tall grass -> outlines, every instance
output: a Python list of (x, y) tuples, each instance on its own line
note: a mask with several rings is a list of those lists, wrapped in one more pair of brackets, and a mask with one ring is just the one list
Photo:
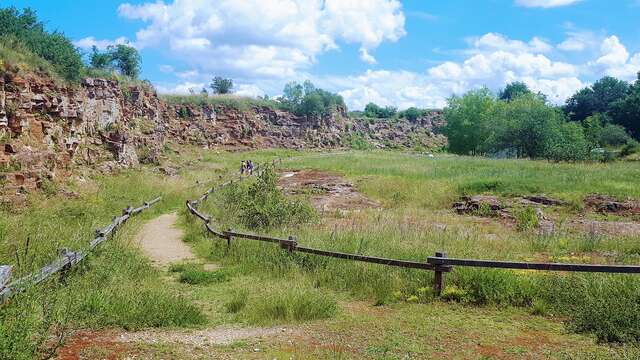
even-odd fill
[[(449, 209), (451, 202), (461, 195), (481, 192), (505, 197), (541, 193), (575, 202), (592, 193), (640, 197), (640, 190), (634, 184), (640, 167), (627, 164), (556, 164), (539, 161), (498, 160), (443, 156), (433, 159), (388, 152), (356, 152), (343, 155), (302, 157), (284, 165), (296, 168), (313, 168), (340, 172), (349, 178), (367, 195), (385, 204), (384, 211), (366, 210), (344, 214), (326, 214), (319, 224), (304, 227), (287, 225), (268, 229), (269, 234), (280, 236), (297, 235), (301, 245), (337, 251), (420, 261), (442, 249), (454, 257), (533, 261), (637, 263), (640, 259), (636, 253), (638, 237), (602, 237), (594, 242), (590, 235), (561, 231), (554, 235), (539, 236), (531, 232), (505, 227), (498, 222), (488, 223), (454, 215)], [(447, 276), (450, 298), (472, 305), (493, 305), (527, 307), (539, 312), (550, 312), (567, 317), (570, 328), (576, 331), (593, 333), (602, 341), (640, 341), (636, 319), (640, 315), (639, 279), (632, 275), (573, 275), (504, 270), (457, 268)], [(425, 271), (393, 268), (296, 253), (289, 255), (273, 245), (237, 240), (227, 249), (225, 243), (213, 241), (202, 246), (209, 259), (238, 268), (240, 273), (255, 274), (286, 287), (294, 274), (300, 274), (305, 281), (327, 291), (345, 292), (358, 299), (367, 299), (378, 305), (398, 301), (422, 301), (430, 297), (419, 294), (432, 285), (433, 274)], [(214, 215), (219, 227), (245, 228), (246, 224), (231, 216), (220, 203), (230, 200), (218, 194), (203, 205), (203, 211)], [(522, 230), (530, 229), (534, 213), (522, 214)], [(624, 310), (613, 310), (623, 303), (628, 304)], [(577, 210), (565, 209), (570, 215)], [(242, 154), (247, 159), (254, 154)]]

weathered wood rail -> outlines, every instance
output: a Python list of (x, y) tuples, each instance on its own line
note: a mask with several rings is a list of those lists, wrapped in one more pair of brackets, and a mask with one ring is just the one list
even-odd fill
[(279, 244), (281, 248), (286, 250), (290, 253), (299, 252), (328, 257), (405, 268), (420, 269), (434, 271), (434, 281), (433, 285), (434, 291), (439, 295), (444, 288), (444, 274), (453, 270), (454, 266), (505, 269), (513, 269), (545, 271), (588, 272), (601, 273), (640, 274), (640, 266), (632, 265), (569, 264), (561, 263), (539, 263), (468, 259), (449, 258), (445, 252), (436, 252), (435, 256), (427, 258), (425, 262), (393, 259), (310, 248), (299, 245), (295, 236), (290, 236), (286, 239), (255, 234), (236, 232), (231, 229), (224, 231), (216, 230), (212, 225), (212, 217), (197, 210), (199, 204), (207, 199), (209, 195), (217, 190), (229, 185), (232, 182), (226, 182), (210, 189), (197, 200), (185, 202), (190, 213), (203, 221), (208, 232), (227, 241), (228, 246), (234, 238)]
[(96, 237), (90, 242), (87, 250), (79, 251), (72, 251), (65, 249), (60, 250), (59, 257), (35, 272), (9, 282), (11, 274), (12, 267), (7, 265), (0, 266), (0, 304), (4, 302), (14, 295), (25, 290), (29, 287), (38, 284), (57, 273), (64, 273), (85, 259), (95, 248), (108, 239), (110, 235), (113, 235), (120, 226), (126, 222), (129, 218), (142, 212), (161, 200), (160, 196), (136, 208), (129, 206), (123, 210), (122, 215), (114, 217), (110, 224), (102, 228), (96, 230)]

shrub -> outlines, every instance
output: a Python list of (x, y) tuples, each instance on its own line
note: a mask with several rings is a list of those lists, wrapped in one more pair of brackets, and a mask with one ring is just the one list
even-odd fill
[(446, 301), (464, 302), (468, 301), (468, 293), (464, 290), (455, 286), (446, 286), (442, 291), (441, 298)]
[(272, 168), (265, 168), (254, 181), (242, 183), (235, 183), (224, 190), (223, 194), (223, 206), (244, 225), (250, 228), (270, 228), (283, 225), (295, 225), (312, 222), (317, 216), (315, 210), (307, 203), (297, 199), (287, 199), (277, 187), (278, 176)]
[(389, 106), (381, 107), (374, 103), (368, 103), (364, 109), (364, 116), (370, 118), (383, 118), (387, 119), (391, 118), (395, 116), (397, 111), (397, 108)]
[(519, 231), (527, 231), (535, 229), (539, 226), (539, 220), (537, 216), (536, 211), (533, 207), (527, 207), (520, 210), (515, 213), (516, 224)]

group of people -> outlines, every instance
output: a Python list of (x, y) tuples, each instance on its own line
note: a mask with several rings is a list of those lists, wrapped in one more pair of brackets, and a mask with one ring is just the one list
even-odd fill
[(254, 165), (252, 161), (250, 160), (245, 160), (247, 161), (242, 161), (241, 165), (240, 174), (243, 175), (243, 174), (252, 175), (254, 169)]

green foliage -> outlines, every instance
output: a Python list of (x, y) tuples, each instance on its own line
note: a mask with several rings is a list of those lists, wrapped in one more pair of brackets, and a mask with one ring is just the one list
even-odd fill
[(472, 90), (461, 97), (455, 96), (451, 97), (448, 101), (448, 105), (444, 110), (444, 115), (447, 121), (447, 124), (444, 129), (444, 133), (448, 138), (450, 151), (457, 154), (474, 155), (479, 155), (485, 153), (487, 149), (486, 142), (488, 142), (492, 136), (491, 122), (492, 120), (492, 112), (495, 105), (495, 99), (488, 89), (484, 88), (477, 90)]
[(529, 231), (537, 228), (539, 224), (539, 220), (536, 213), (535, 209), (532, 207), (528, 207), (518, 210), (515, 214), (516, 224), (518, 231)]
[(55, 70), (55, 72), (67, 80), (74, 81), (79, 79), (83, 66), (82, 60), (80, 55), (71, 41), (59, 32), (49, 32), (45, 30), (44, 24), (37, 19), (36, 12), (28, 8), (20, 11), (13, 7), (0, 9), (0, 37), (4, 39), (12, 39), (16, 42), (21, 44), (32, 53), (37, 55), (51, 64)]
[(287, 199), (277, 187), (278, 176), (272, 168), (265, 168), (259, 176), (251, 181), (235, 183), (224, 190), (224, 198), (223, 205), (230, 215), (237, 217), (242, 224), (250, 228), (270, 228), (285, 225), (297, 225), (312, 222), (317, 216), (315, 210), (307, 203), (298, 199)]
[(232, 92), (233, 86), (233, 80), (228, 78), (224, 78), (219, 76), (215, 76), (217, 77), (214, 77), (211, 84), (210, 83), (210, 88), (213, 90), (214, 94), (228, 94)]
[(415, 122), (417, 119), (425, 114), (425, 110), (419, 109), (415, 107), (410, 107), (405, 110), (398, 113), (399, 118), (404, 118), (411, 122)]
[(234, 291), (230, 300), (225, 303), (224, 306), (227, 312), (232, 313), (237, 313), (244, 309), (246, 306), (248, 298), (248, 291), (244, 290), (239, 291)]
[(397, 108), (391, 106), (381, 107), (374, 103), (370, 102), (365, 106), (364, 111), (364, 116), (370, 118), (386, 119), (393, 118), (397, 112)]
[(343, 145), (355, 150), (370, 150), (374, 148), (373, 144), (367, 141), (362, 133), (356, 132), (352, 132), (342, 137)]
[(498, 93), (498, 99), (506, 101), (510, 101), (518, 97), (523, 95), (532, 94), (531, 90), (528, 87), (524, 82), (513, 82), (508, 84), (507, 84), (505, 88)]
[(108, 46), (105, 52), (100, 52), (94, 45), (90, 59), (90, 65), (94, 68), (100, 70), (116, 70), (122, 75), (134, 79), (138, 78), (140, 72), (141, 58), (137, 50), (131, 46), (121, 44)]
[(625, 82), (609, 76), (606, 76), (596, 82), (591, 86), (582, 89), (567, 100), (564, 110), (569, 116), (572, 121), (582, 121), (588, 117), (596, 113), (600, 113), (604, 114), (608, 113), (612, 110), (615, 103), (625, 98), (629, 91), (629, 84)]
[(346, 107), (342, 96), (341, 96), (316, 87), (308, 80), (301, 84), (294, 82), (290, 82), (285, 85), (283, 92), (283, 96), (278, 99), (284, 108), (299, 115), (305, 116), (310, 119), (318, 119), (324, 116), (327, 116), (337, 109)]
[(638, 79), (633, 86), (631, 86), (629, 93), (627, 97), (619, 100), (612, 105), (611, 116), (614, 123), (625, 127), (636, 140), (640, 140), (640, 72), (638, 73)]
[(444, 113), (448, 123), (444, 130), (449, 140), (449, 148), (453, 153), (478, 155), (485, 154), (508, 154), (512, 156), (570, 161), (585, 159), (588, 154), (588, 145), (581, 127), (565, 121), (563, 114), (557, 109), (546, 104), (544, 99), (537, 95), (529, 93), (520, 95), (507, 102), (495, 99), (487, 89), (472, 90), (462, 97), (452, 97)]

